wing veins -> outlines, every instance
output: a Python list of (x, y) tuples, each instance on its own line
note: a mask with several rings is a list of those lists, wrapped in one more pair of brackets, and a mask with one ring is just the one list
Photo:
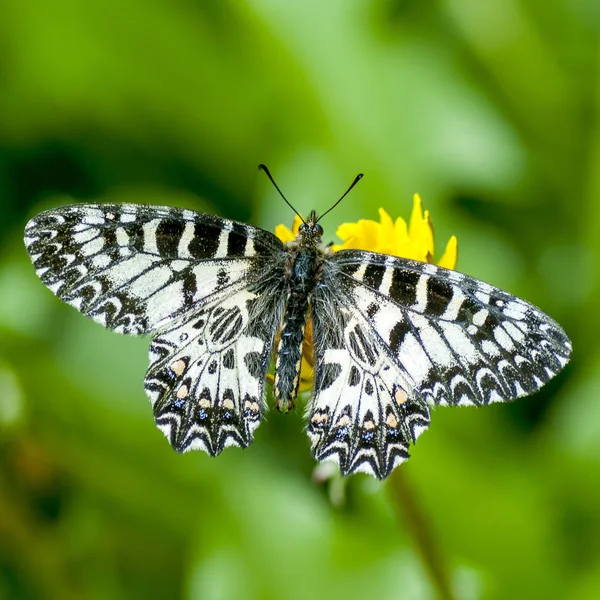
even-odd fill
[[(353, 284), (357, 284), (369, 290), (378, 296), (384, 298), (402, 310), (405, 310), (413, 314), (417, 314), (431, 319), (432, 318), (422, 312), (415, 310), (409, 305), (402, 304), (394, 299), (391, 295), (387, 295), (361, 281), (357, 280), (351, 275), (339, 269), (337, 274), (342, 275), (351, 281)], [(497, 317), (500, 316), (499, 320), (510, 320), (514, 322), (523, 322), (520, 320), (509, 316), (505, 316), (503, 312), (493, 305), (485, 303), (469, 292), (468, 298), (476, 302), (479, 307), (484, 308)], [(436, 320), (452, 323), (456, 323), (463, 327), (461, 323), (452, 319), (445, 319), (440, 316), (436, 316)], [(436, 275), (431, 275), (415, 269), (410, 270), (425, 276), (432, 277)], [(458, 287), (457, 283), (449, 282), (454, 287)]]
[[(161, 264), (155, 264), (119, 286), (108, 293), (110, 295), (114, 294), (121, 290), (130, 286), (135, 281), (136, 281), (157, 267), (164, 266), (164, 262), (170, 262), (166, 260), (161, 262)], [(177, 278), (171, 279), (148, 295), (140, 300), (146, 302), (169, 286), (176, 282)], [(228, 284), (212, 294), (201, 299), (197, 302), (203, 302), (214, 294), (222, 292), (235, 285), (240, 283), (245, 278), (242, 277)], [(248, 285), (253, 284), (254, 279), (247, 279), (242, 282)], [(196, 307), (196, 304), (191, 304), (190, 308)], [(95, 307), (100, 306), (98, 302), (93, 306)], [(173, 274), (182, 273), (180, 272), (172, 272)], [(189, 311), (185, 310), (183, 314)]]

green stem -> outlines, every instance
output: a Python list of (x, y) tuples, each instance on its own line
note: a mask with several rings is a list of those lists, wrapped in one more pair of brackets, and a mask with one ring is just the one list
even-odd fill
[(406, 469), (397, 468), (390, 477), (389, 486), (392, 495), (394, 507), (399, 518), (405, 522), (409, 529), (420, 555), (427, 568), (441, 600), (454, 600), (454, 596), (451, 590), (446, 569), (441, 554), (417, 496), (406, 475)]

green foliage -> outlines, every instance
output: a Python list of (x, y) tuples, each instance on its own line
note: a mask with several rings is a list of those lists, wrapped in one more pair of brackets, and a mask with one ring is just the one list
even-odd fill
[[(583, 600), (600, 597), (600, 371), (598, 301), (600, 290), (600, 109), (599, 52), (600, 14), (592, 0), (466, 0), (231, 1), (1, 0), (0, 15), (0, 597), (29, 599), (182, 598), (207, 600), (333, 598), (427, 599), (452, 595), (459, 599), (564, 598)], [(316, 484), (301, 414), (270, 414), (248, 450), (227, 449), (216, 461), (200, 453), (175, 455), (156, 428), (142, 388), (148, 341), (109, 334), (54, 298), (35, 277), (21, 242), (25, 220), (41, 209), (80, 200), (166, 203), (204, 210), (271, 228), (293, 216), (255, 166), (264, 161), (300, 212), (327, 209), (360, 171), (367, 177), (322, 224), (332, 239), (338, 223), (376, 217), (378, 206), (408, 219), (414, 192), (419, 192), (433, 217), (439, 244), (455, 233), (459, 240), (459, 269), (529, 299), (562, 323), (575, 344), (573, 364), (534, 397), (483, 409), (439, 409), (407, 464), (385, 485), (359, 475), (346, 483)]]

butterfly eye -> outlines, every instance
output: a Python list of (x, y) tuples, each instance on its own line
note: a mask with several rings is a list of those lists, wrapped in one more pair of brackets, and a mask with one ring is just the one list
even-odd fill
[(305, 231), (306, 229), (306, 225), (307, 224), (303, 223), (299, 226), (298, 231), (301, 233)]
[(319, 236), (322, 236), (323, 234), (323, 228), (318, 224), (315, 225), (315, 230)]

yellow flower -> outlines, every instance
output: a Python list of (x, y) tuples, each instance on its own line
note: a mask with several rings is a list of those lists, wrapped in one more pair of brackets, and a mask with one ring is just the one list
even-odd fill
[[(423, 212), (421, 198), (415, 193), (412, 213), (408, 226), (400, 216), (394, 222), (390, 216), (383, 208), (379, 209), (381, 223), (363, 218), (356, 223), (345, 223), (340, 226), (336, 233), (343, 243), (333, 246), (334, 251), (345, 249), (360, 249), (433, 263), (434, 247), (434, 235), (429, 211)], [(452, 269), (456, 266), (457, 258), (457, 238), (453, 235), (448, 242), (444, 253), (438, 262), (438, 265)]]
[(294, 240), (298, 233), (299, 226), (301, 225), (302, 221), (297, 214), (294, 218), (291, 230), (282, 224), (276, 226), (274, 231), (276, 236), (284, 243), (286, 243)]
[[(432, 263), (434, 255), (434, 235), (429, 211), (423, 212), (420, 195), (414, 194), (413, 207), (409, 225), (400, 217), (393, 221), (391, 217), (383, 208), (379, 208), (380, 222), (362, 218), (356, 223), (341, 224), (336, 233), (343, 243), (331, 246), (334, 251), (346, 249), (359, 249)], [(312, 326), (309, 318), (306, 330), (301, 370), (300, 393), (311, 389), (314, 375), (314, 358), (312, 348)], [(437, 265), (451, 269), (456, 267), (458, 253), (457, 236), (451, 236)], [(299, 226), (303, 221), (296, 215), (291, 230), (282, 224), (275, 227), (275, 235), (284, 243), (291, 241), (297, 236)], [(272, 384), (274, 379), (268, 375), (268, 381)]]

